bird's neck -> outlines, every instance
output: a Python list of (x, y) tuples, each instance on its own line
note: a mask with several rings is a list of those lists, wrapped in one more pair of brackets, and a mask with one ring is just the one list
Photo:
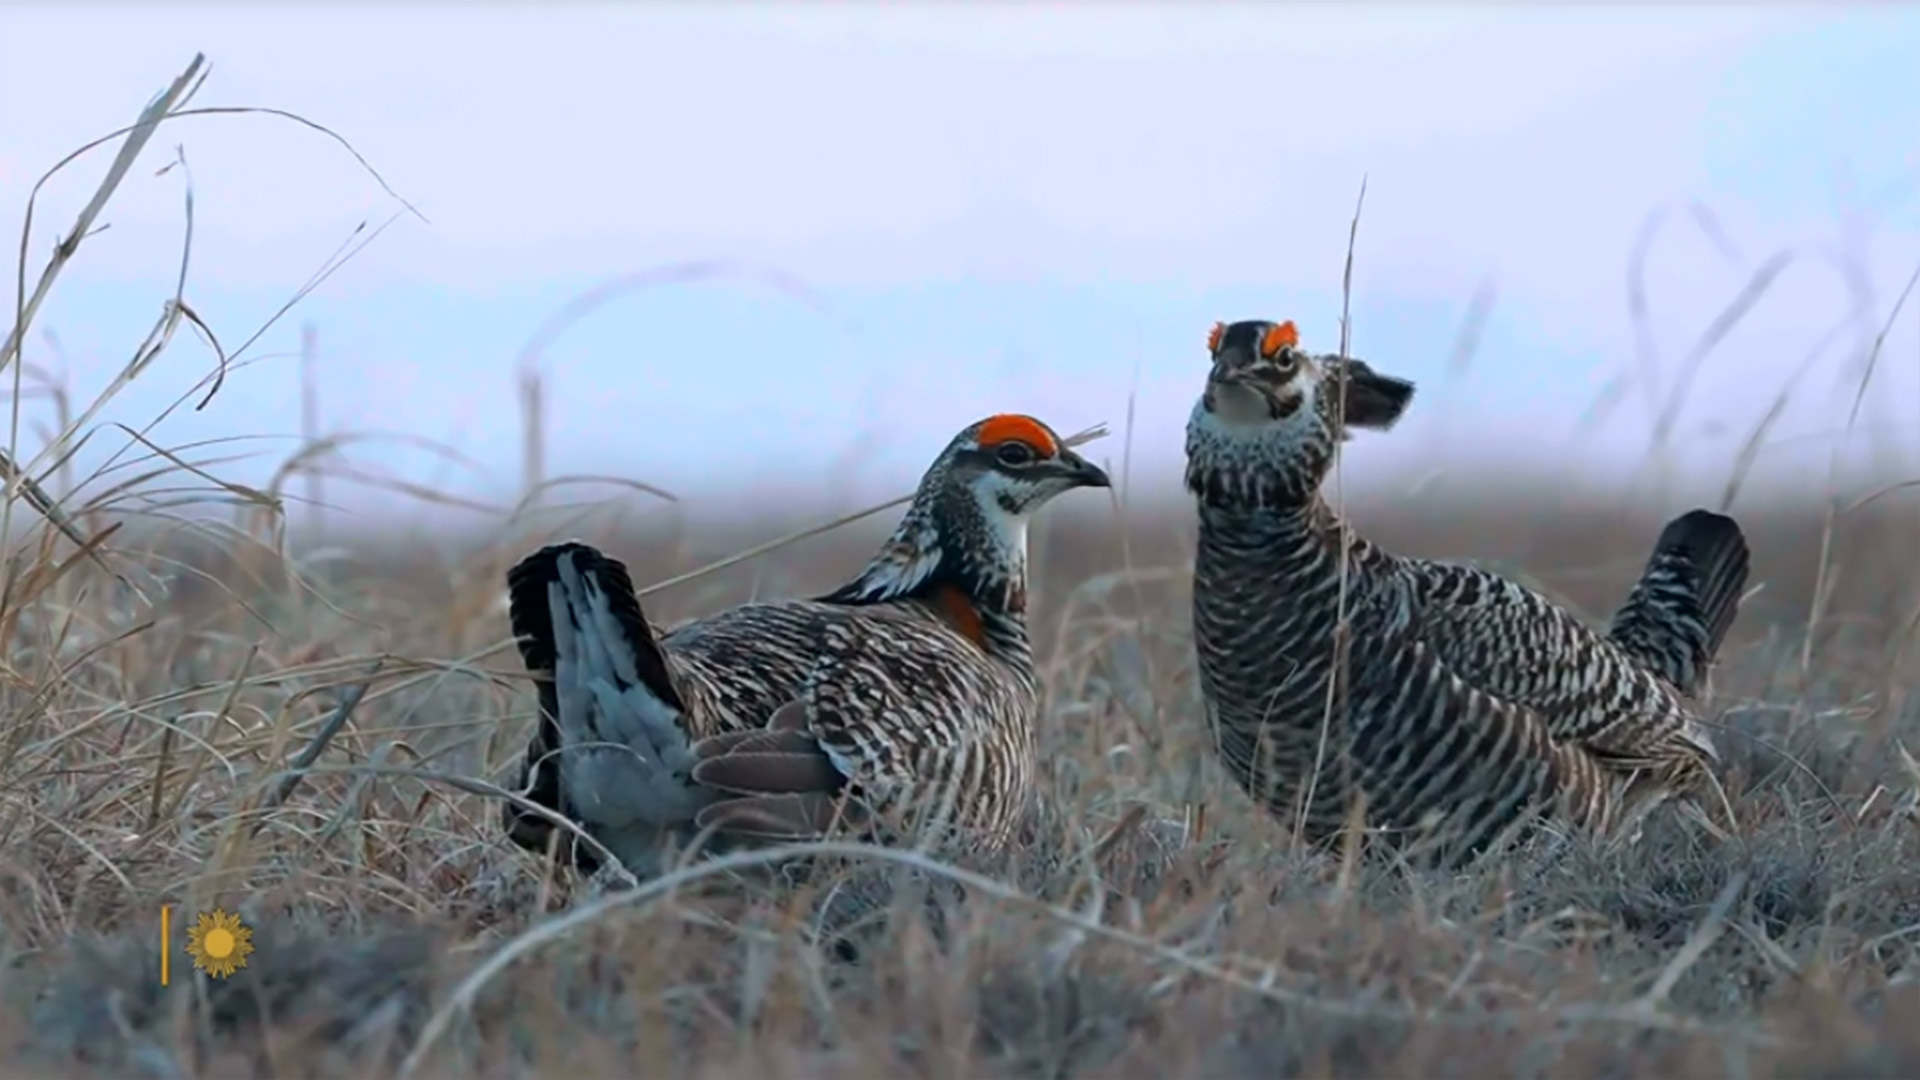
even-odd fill
[(967, 529), (935, 512), (909, 513), (856, 578), (821, 600), (851, 606), (915, 601), (927, 605), (967, 638), (990, 653), (1011, 658), (1031, 657), (1027, 621), (1026, 527), (1024, 519), (1012, 519), (995, 527), (982, 521)]

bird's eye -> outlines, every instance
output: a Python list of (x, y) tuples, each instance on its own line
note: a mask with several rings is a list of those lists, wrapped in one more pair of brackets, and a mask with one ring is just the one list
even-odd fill
[(996, 451), (996, 458), (1003, 464), (1010, 466), (1025, 466), (1034, 460), (1035, 454), (1032, 448), (1021, 442), (1015, 441), (1010, 441), (1000, 445)]

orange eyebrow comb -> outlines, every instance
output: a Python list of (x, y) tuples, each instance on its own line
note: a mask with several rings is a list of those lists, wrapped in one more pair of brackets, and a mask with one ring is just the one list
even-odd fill
[(1020, 441), (1029, 445), (1042, 456), (1050, 457), (1059, 452), (1056, 441), (1044, 425), (1031, 417), (1018, 414), (998, 414), (983, 421), (976, 435), (976, 440), (981, 447), (993, 447), (1009, 441)]
[(1283, 348), (1298, 347), (1299, 337), (1297, 327), (1293, 321), (1289, 320), (1271, 327), (1263, 336), (1260, 347), (1263, 358), (1271, 359), (1278, 355)]

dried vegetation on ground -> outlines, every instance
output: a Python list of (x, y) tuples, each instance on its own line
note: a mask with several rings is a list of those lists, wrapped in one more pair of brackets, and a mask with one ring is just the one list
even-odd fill
[[(283, 565), (256, 560), (244, 600), (141, 613), (83, 568), (8, 611), (11, 651), (0, 864), (7, 1056), (22, 1074), (389, 1075), (418, 1050), (418, 1075), (1173, 1075), (1620, 1074), (1903, 1075), (1920, 1065), (1920, 776), (1901, 746), (1920, 746), (1911, 631), (1860, 605), (1803, 657), (1804, 631), (1757, 595), (1715, 686), (1742, 836), (1721, 849), (1680, 828), (1655, 827), (1637, 848), (1608, 852), (1553, 839), (1459, 875), (1417, 873), (1368, 854), (1299, 852), (1214, 771), (1199, 731), (1177, 577), (1069, 559), (1097, 536), (1050, 535), (1040, 596), (1051, 706), (1042, 739), (1047, 772), (1028, 847), (1001, 865), (897, 866), (871, 855), (820, 862), (802, 887), (692, 867), (673, 889), (616, 897), (571, 896), (497, 836), (491, 795), (459, 784), (501, 777), (533, 717), (493, 603), (515, 544), (401, 566), (354, 559), (296, 586)], [(250, 966), (221, 983), (175, 966), (172, 986), (159, 986), (158, 907), (238, 909), (259, 932)], [(1630, 580), (1632, 543), (1619, 526), (1600, 544), (1533, 567), (1546, 584), (1600, 611)], [(767, 587), (742, 568), (652, 598), (669, 620)], [(864, 542), (817, 542), (783, 585), (803, 588), (862, 558)], [(299, 784), (282, 797), (290, 769), (377, 663), (380, 670)], [(644, 535), (601, 538), (658, 580)], [(1786, 556), (1772, 535), (1755, 535), (1761, 579)], [(1608, 561), (1624, 569), (1591, 582), (1577, 571)], [(120, 547), (115, 565), (167, 563)], [(1198, 837), (1178, 823), (1203, 806)]]

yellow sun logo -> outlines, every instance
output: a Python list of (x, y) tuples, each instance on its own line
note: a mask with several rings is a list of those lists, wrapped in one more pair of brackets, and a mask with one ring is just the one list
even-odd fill
[(196, 968), (215, 978), (225, 979), (247, 964), (247, 958), (253, 951), (252, 930), (244, 925), (238, 916), (216, 909), (209, 913), (200, 913), (190, 930), (186, 950)]

